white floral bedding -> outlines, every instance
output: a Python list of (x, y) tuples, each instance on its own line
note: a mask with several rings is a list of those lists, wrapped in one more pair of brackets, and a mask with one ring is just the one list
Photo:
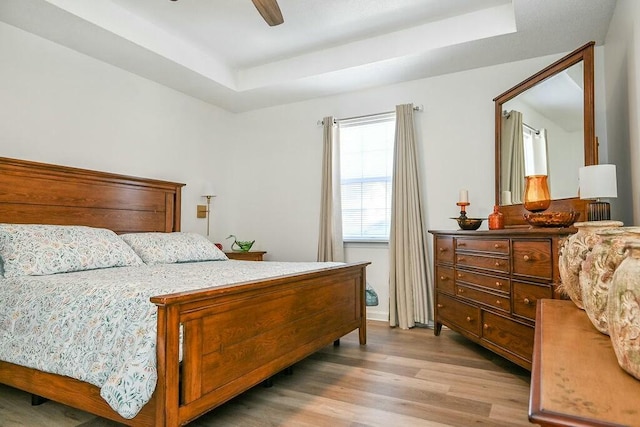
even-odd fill
[(125, 418), (133, 418), (150, 398), (156, 386), (156, 306), (149, 301), (150, 296), (315, 270), (332, 266), (338, 263), (292, 263), (236, 261), (213, 261), (194, 263), (147, 265), (123, 267), (40, 276), (26, 276), (0, 280), (0, 360), (78, 379), (100, 387), (102, 396), (112, 408)]

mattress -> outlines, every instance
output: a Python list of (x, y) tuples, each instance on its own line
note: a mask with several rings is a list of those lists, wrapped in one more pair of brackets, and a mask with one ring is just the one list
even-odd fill
[(333, 266), (340, 263), (262, 262), (238, 261), (212, 261), (204, 262), (149, 265), (110, 268), (42, 276), (26, 276), (0, 280), (0, 360), (85, 381), (99, 387), (102, 398), (124, 418), (133, 418), (150, 399), (156, 386), (156, 344), (157, 310), (150, 297), (160, 295), (225, 285), (311, 271)]

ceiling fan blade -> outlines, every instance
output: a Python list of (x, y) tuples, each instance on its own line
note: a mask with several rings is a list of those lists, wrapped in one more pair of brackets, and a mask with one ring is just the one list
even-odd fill
[(278, 5), (277, 0), (252, 0), (254, 5), (269, 26), (274, 26), (282, 24), (284, 21), (282, 14)]

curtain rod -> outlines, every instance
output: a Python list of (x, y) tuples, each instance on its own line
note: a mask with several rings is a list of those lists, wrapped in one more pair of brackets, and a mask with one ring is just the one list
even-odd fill
[[(395, 111), (386, 111), (388, 112), (384, 112), (366, 115), (356, 116), (344, 118), (334, 119), (334, 124), (342, 120), (351, 120), (364, 118), (380, 116), (395, 113)], [(423, 111), (424, 109), (422, 105), (414, 105), (413, 110), (416, 111)], [(323, 120), (318, 120), (316, 125), (320, 126), (324, 125)]]
[(523, 122), (523, 127), (527, 128), (529, 130), (537, 135), (541, 134), (540, 133), (540, 130), (536, 129), (529, 125)]
[[(522, 125), (529, 130), (537, 135), (541, 134), (540, 133), (540, 130), (536, 129), (533, 127), (523, 122)], [(502, 116), (505, 118), (509, 118), (510, 116), (510, 112), (508, 112), (505, 110), (503, 110)]]

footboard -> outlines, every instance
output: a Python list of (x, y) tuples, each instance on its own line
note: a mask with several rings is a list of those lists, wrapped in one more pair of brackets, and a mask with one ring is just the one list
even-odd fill
[[(143, 426), (179, 426), (217, 406), (353, 330), (360, 328), (360, 341), (363, 345), (366, 339), (365, 308), (365, 262), (331, 268), (312, 273), (288, 276), (235, 286), (160, 296), (151, 299), (158, 307), (157, 356), (158, 382), (152, 398), (134, 419), (123, 419), (101, 398), (99, 388), (85, 382), (0, 361), (0, 382), (128, 425)], [(7, 223), (68, 224), (110, 228), (118, 232), (176, 231), (180, 229), (180, 199), (182, 184), (13, 159), (0, 158), (0, 219)], [(180, 327), (183, 331), (183, 358), (180, 364)]]
[[(322, 270), (301, 275), (293, 275), (209, 290), (154, 297), (151, 301), (158, 305), (158, 382), (154, 396), (156, 405), (156, 426), (170, 426), (182, 425), (230, 399), (359, 327), (360, 344), (366, 344), (365, 281), (365, 270), (367, 263), (356, 263)], [(183, 363), (179, 363), (179, 338), (181, 325), (183, 333)]]

